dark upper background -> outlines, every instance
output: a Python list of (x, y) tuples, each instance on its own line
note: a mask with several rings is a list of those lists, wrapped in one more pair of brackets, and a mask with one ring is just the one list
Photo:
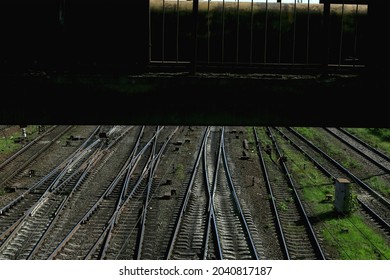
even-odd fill
[(1, 40), (0, 63), (1, 77), (0, 124), (41, 123), (179, 124), (268, 125), (384, 127), (390, 127), (389, 44), (389, 1), (377, 0), (369, 5), (370, 37), (366, 43), (369, 53), (366, 71), (354, 77), (338, 77), (320, 76), (314, 79), (296, 75), (297, 79), (283, 79), (282, 75), (272, 77), (260, 75), (257, 79), (246, 79), (244, 74), (233, 76), (219, 75), (213, 76), (184, 74), (180, 75), (148, 74), (147, 66), (148, 44), (148, 0), (66, 0), (66, 27), (60, 25), (58, 7), (61, 0), (2, 0), (0, 4), (0, 36)]

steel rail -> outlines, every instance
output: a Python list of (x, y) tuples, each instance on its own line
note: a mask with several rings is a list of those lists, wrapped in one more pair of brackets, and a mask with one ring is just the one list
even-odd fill
[[(122, 208), (126, 202), (127, 199), (132, 196), (125, 197), (129, 183), (130, 183), (130, 178), (140, 158), (141, 153), (143, 153), (144, 149), (140, 150), (142, 151), (135, 156), (134, 156), (140, 144), (140, 141), (144, 131), (145, 126), (142, 126), (133, 149), (130, 154), (129, 158), (122, 168), (119, 173), (110, 185), (109, 189), (110, 189), (109, 193), (111, 193), (112, 189), (117, 185), (120, 179), (127, 170), (122, 188), (121, 193), (118, 199), (115, 211), (109, 220), (106, 227), (100, 236), (87, 254), (84, 259), (90, 258), (92, 254), (96, 251), (99, 244), (103, 241), (98, 257), (98, 259), (103, 259), (105, 255), (109, 243), (112, 235), (112, 231), (120, 215)], [(145, 146), (149, 146), (148, 142)]]
[(70, 199), (74, 193), (83, 182), (84, 178), (88, 175), (93, 166), (94, 160), (95, 162), (98, 158), (95, 157), (89, 161), (88, 165), (85, 169), (76, 183), (73, 187), (71, 191), (64, 199), (57, 209), (54, 214), (54, 218), (52, 219), (48, 225), (48, 226), (30, 253), (27, 258), (27, 260), (32, 258), (35, 253), (45, 239), (48, 234), (50, 230), (54, 225), (57, 220), (58, 220), (59, 216), (58, 214), (62, 211), (66, 204)]
[(357, 142), (362, 145), (366, 148), (370, 150), (379, 156), (388, 161), (390, 161), (390, 156), (389, 156), (377, 149), (368, 144), (364, 141), (351, 133), (343, 128), (336, 128), (338, 129), (351, 138)]
[(171, 258), (174, 247), (175, 240), (176, 240), (180, 229), (184, 214), (186, 210), (187, 206), (191, 193), (192, 187), (194, 183), (197, 172), (200, 162), (202, 154), (202, 150), (204, 149), (208, 134), (208, 126), (205, 130), (201, 144), (200, 148), (198, 150), (197, 158), (195, 162), (195, 164), (192, 170), (193, 170), (185, 195), (184, 199), (180, 207), (180, 212), (175, 222), (175, 228), (173, 233), (171, 236), (169, 243), (170, 244), (168, 250), (167, 249), (166, 259), (170, 259)]
[[(295, 142), (279, 129), (275, 128), (283, 138), (284, 138), (292, 145), (297, 149), (311, 161), (326, 177), (332, 178), (332, 180), (336, 180), (336, 176), (335, 176), (316, 160), (300, 147)], [(383, 226), (390, 232), (390, 225), (384, 220), (370, 207), (361, 200), (361, 199), (357, 198), (357, 201), (362, 207), (364, 209), (379, 223)]]
[(136, 259), (139, 260), (141, 259), (143, 243), (144, 242), (145, 230), (145, 226), (146, 220), (149, 201), (151, 198), (151, 190), (153, 179), (153, 177), (155, 173), (155, 169), (156, 159), (155, 160), (157, 142), (159, 131), (157, 126), (157, 129), (154, 140), (152, 150), (150, 156), (150, 162), (149, 175), (146, 188), (146, 194), (144, 198), (143, 208), (142, 215), (140, 222), (139, 235), (138, 245), (136, 248)]
[[(289, 184), (293, 191), (293, 193), (300, 210), (308, 229), (309, 229), (309, 236), (311, 240), (314, 251), (315, 249), (316, 254), (320, 259), (325, 260), (326, 258), (320, 245), (313, 228), (308, 217), (304, 207), (297, 191), (291, 175), (285, 163), (286, 162), (281, 161), (281, 165), (283, 168), (284, 172), (288, 179)], [(267, 127), (267, 129), (276, 149), (281, 158), (282, 154), (275, 138), (270, 127)]]
[(387, 222), (381, 217), (370, 207), (368, 205), (358, 198), (357, 200), (358, 202), (367, 213), (372, 217), (383, 227), (384, 227), (387, 232), (390, 233), (390, 224)]
[(143, 125), (138, 134), (136, 142), (126, 162), (122, 167), (118, 174), (108, 187), (108, 192), (107, 190), (106, 198), (110, 195), (112, 191), (118, 183), (120, 179), (125, 173), (126, 171), (126, 175), (125, 184), (129, 182), (127, 179), (130, 175), (132, 171), (131, 171), (138, 161), (137, 158), (140, 158), (140, 155), (142, 155), (142, 151), (135, 155), (137, 152), (138, 148), (140, 144), (140, 141), (144, 131), (145, 125), (144, 127)]
[(326, 127), (323, 128), (323, 129), (340, 141), (347, 146), (366, 159), (381, 169), (387, 172), (388, 173), (390, 173), (390, 169), (385, 166), (368, 155), (364, 153), (358, 148), (353, 145)]
[[(26, 220), (29, 216), (33, 216), (40, 207), (46, 202), (50, 194), (49, 189), (48, 187), (46, 190), (32, 206), (26, 211), (23, 214), (14, 224), (15, 226), (12, 225), (10, 228), (12, 228), (12, 231), (7, 230), (6, 232), (8, 235), (4, 242), (0, 245), (0, 250), (6, 247), (8, 244), (21, 228)], [(54, 212), (58, 214), (62, 208), (61, 209), (57, 208), (58, 209)], [(5, 232), (1, 235), (1, 239), (5, 236)], [(43, 234), (46, 235), (48, 228), (47, 228)], [(93, 163), (92, 159), (91, 161), (91, 165)], [(74, 189), (78, 186), (76, 185)], [(82, 180), (81, 178), (79, 182)], [(85, 174), (84, 172), (83, 175)]]
[(13, 172), (0, 182), (0, 186), (2, 186), (6, 184), (6, 183), (17, 175), (24, 169), (32, 162), (42, 153), (46, 150), (69, 130), (73, 127), (72, 126), (68, 126), (67, 128), (54, 138), (37, 152), (27, 160), (21, 165)]
[[(216, 171), (218, 170), (219, 162), (218, 160), (216, 164), (215, 175), (213, 180), (213, 184), (211, 187), (210, 185), (207, 166), (208, 166), (207, 161), (207, 150), (205, 147), (203, 150), (203, 171), (205, 176), (205, 180), (209, 198), (208, 211), (204, 242), (203, 249), (204, 247), (203, 256), (203, 260), (207, 259), (208, 247), (208, 243), (209, 239), (210, 229), (212, 229), (215, 237), (215, 241), (217, 249), (217, 258), (222, 259), (223, 254), (217, 226), (216, 223), (215, 211), (214, 200), (214, 192), (216, 184)], [(210, 130), (208, 127), (207, 136), (208, 137)], [(218, 157), (219, 158), (220, 149), (219, 148)]]
[[(101, 249), (98, 256), (98, 259), (103, 259), (107, 250), (110, 240), (112, 236), (112, 232), (123, 210), (124, 206), (130, 199), (135, 191), (138, 187), (146, 173), (154, 174), (161, 158), (162, 154), (170, 140), (177, 131), (178, 126), (167, 138), (159, 152), (154, 158), (152, 158), (153, 163), (148, 165), (146, 163), (145, 168), (142, 174), (143, 174), (138, 181), (133, 189), (132, 193), (126, 197), (123, 193), (127, 188), (128, 183), (126, 183), (126, 179), (124, 185), (122, 192), (118, 201), (116, 209), (112, 216), (109, 220), (108, 225), (93, 246), (85, 258), (85, 259), (89, 258), (96, 250), (100, 242), (104, 239)], [(156, 131), (156, 133), (160, 133), (161, 129)], [(154, 135), (151, 139), (157, 139)], [(145, 223), (145, 219), (142, 224), (143, 226)], [(131, 170), (129, 177), (132, 173)]]
[[(108, 187), (105, 191), (95, 203), (90, 208), (68, 233), (65, 237), (57, 246), (47, 259), (51, 260), (55, 258), (55, 257), (59, 252), (65, 245), (79, 228), (83, 224), (87, 222), (101, 203), (107, 196), (108, 191), (111, 191)], [(115, 139), (113, 143), (117, 143), (130, 129), (131, 128), (127, 128), (121, 135)], [(104, 151), (105, 151), (109, 150), (112, 146), (113, 145), (108, 145), (105, 150), (102, 150), (102, 151), (99, 158), (103, 155)]]
[[(86, 145), (89, 141), (95, 134), (97, 132), (98, 128), (91, 134), (91, 135), (80, 147), (61, 163), (35, 184), (30, 188), (24, 192), (15, 199), (0, 209), (0, 215), (1, 215), (11, 208), (13, 206), (20, 200), (24, 198), (27, 194), (31, 193), (37, 188), (41, 186), (47, 181), (62, 168), (66, 168), (73, 160), (77, 155)], [(0, 237), (0, 240), (4, 237), (3, 233)], [(58, 176), (55, 178), (59, 178)]]
[[(148, 162), (145, 165), (141, 175), (135, 185), (132, 192), (125, 199), (125, 193), (129, 182), (125, 180), (121, 187), (120, 194), (115, 204), (115, 208), (114, 212), (108, 220), (103, 231), (94, 243), (84, 258), (85, 259), (89, 258), (96, 250), (102, 239), (104, 242), (99, 253), (99, 259), (103, 258), (114, 227), (123, 207), (128, 199), (130, 199), (135, 191), (141, 183), (148, 171), (153, 170), (153, 164), (150, 162), (158, 162), (158, 158), (163, 154), (161, 150), (157, 158), (153, 158), (153, 154), (150, 154)], [(139, 159), (151, 142), (149, 141), (135, 158), (134, 154), (139, 145), (140, 139), (143, 133), (143, 128), (142, 128), (132, 151), (128, 159), (114, 180), (100, 198), (86, 213), (70, 231), (51, 254), (47, 259), (53, 259), (66, 244), (74, 235), (81, 226), (86, 223), (103, 200), (108, 197), (109, 193), (111, 193), (114, 187), (116, 187), (119, 180), (124, 174), (124, 171), (128, 170), (126, 176), (130, 176), (133, 172)], [(151, 139), (156, 139), (156, 135), (163, 129), (159, 127)], [(176, 129), (167, 140), (167, 143), (173, 135), (178, 130)], [(163, 148), (165, 148), (164, 144)]]
[(234, 201), (236, 208), (239, 212), (239, 217), (243, 225), (245, 232), (246, 237), (247, 235), (250, 250), (255, 257), (256, 260), (259, 260), (259, 258), (256, 247), (254, 242), (249, 228), (245, 217), (238, 197), (235, 188), (230, 171), (228, 164), (228, 163), (224, 142), (224, 127), (222, 127), (221, 136), (221, 150), (222, 154), (221, 154), (225, 170), (226, 170), (227, 177), (229, 184), (230, 189), (233, 195)]
[(385, 205), (390, 208), (390, 202), (380, 194), (365, 183), (338, 162), (331, 157), (326, 153), (319, 148), (294, 129), (290, 127), (287, 129), (292, 132), (299, 138), (306, 143), (312, 148), (323, 156), (329, 161), (331, 162), (338, 168), (344, 172), (358, 185), (362, 187), (366, 190), (368, 191), (376, 197)]
[(265, 178), (267, 189), (270, 195), (272, 203), (272, 211), (276, 220), (276, 227), (279, 234), (279, 236), (283, 245), (283, 252), (287, 260), (288, 258), (289, 261), (290, 257), (289, 250), (287, 245), (285, 236), (282, 224), (280, 220), (278, 210), (276, 204), (275, 197), (272, 190), (271, 181), (270, 181), (268, 172), (260, 146), (261, 144), (256, 130), (254, 126), (253, 128), (254, 134), (256, 141), (257, 151), (259, 156), (261, 168), (262, 168)]
[(52, 127), (44, 133), (35, 138), (34, 140), (29, 142), (28, 144), (24, 146), (15, 153), (0, 164), (0, 170), (10, 162), (13, 160), (21, 154), (31, 146), (37, 142), (42, 138), (48, 134), (50, 132), (57, 126), (54, 126)]

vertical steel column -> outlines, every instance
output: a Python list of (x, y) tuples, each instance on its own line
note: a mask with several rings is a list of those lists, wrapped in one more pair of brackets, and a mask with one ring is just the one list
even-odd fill
[(151, 61), (151, 53), (152, 49), (151, 36), (151, 13), (150, 0), (147, 2), (148, 16), (148, 63), (147, 61), (148, 65)]
[(353, 66), (354, 68), (356, 64), (357, 50), (357, 45), (358, 27), (358, 16), (359, 4), (356, 5), (355, 16), (356, 20), (355, 27), (354, 44), (353, 49)]
[(266, 8), (265, 15), (265, 25), (264, 30), (265, 28), (264, 35), (264, 63), (266, 63), (267, 59), (266, 60), (267, 50), (267, 36), (268, 20), (268, 0), (266, 0), (266, 6), (265, 10)]
[(253, 0), (251, 0), (251, 11), (250, 28), (250, 56), (249, 60), (250, 64), (252, 64), (253, 48)]
[(278, 0), (279, 4), (279, 27), (278, 50), (278, 62), (280, 65), (281, 61), (281, 50), (282, 32), (282, 4), (281, 0)]
[(309, 37), (310, 31), (310, 0), (308, 0), (307, 13), (307, 33), (306, 50), (306, 64), (309, 64), (309, 49), (310, 35)]
[(295, 62), (295, 47), (296, 43), (295, 45), (296, 37), (296, 8), (297, 0), (295, 0), (294, 3), (294, 16), (293, 33), (293, 38), (292, 55), (292, 64), (296, 63)]
[(161, 49), (162, 53), (162, 63), (164, 63), (165, 57), (165, 48), (164, 50), (165, 44), (165, 0), (163, 0), (163, 7), (162, 24), (162, 51)]
[(343, 29), (344, 21), (344, 9), (345, 5), (343, 2), (342, 5), (341, 20), (340, 35), (339, 52), (338, 65), (340, 68), (342, 56), (343, 40), (343, 35), (344, 27)]
[(237, 26), (236, 43), (236, 64), (238, 64), (239, 60), (239, 14), (240, 4), (240, 0), (238, 0), (237, 3)]
[(177, 18), (176, 35), (176, 63), (178, 63), (179, 57), (179, 34), (180, 24), (179, 20), (180, 10), (180, 0), (177, 0)]
[(193, 50), (192, 67), (191, 71), (194, 75), (196, 73), (197, 61), (197, 40), (198, 22), (199, 4), (199, 0), (193, 0), (193, 44)]
[(324, 7), (323, 12), (323, 27), (322, 25), (323, 31), (323, 37), (324, 35), (323, 42), (322, 62), (323, 68), (323, 74), (326, 75), (328, 74), (329, 51), (329, 45), (330, 25), (330, 4), (329, 0), (324, 0), (323, 3)]
[(225, 25), (225, 0), (223, 0), (222, 7), (222, 41), (221, 39), (222, 43), (221, 58), (222, 65), (224, 62), (224, 41)]
[(210, 1), (212, 0), (208, 0), (207, 15), (207, 62), (209, 65), (210, 61)]

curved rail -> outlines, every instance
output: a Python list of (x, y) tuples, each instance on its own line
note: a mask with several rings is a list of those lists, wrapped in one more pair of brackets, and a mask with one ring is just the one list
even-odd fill
[[(25, 251), (29, 247), (36, 237), (34, 233), (34, 237), (26, 240), (19, 232), (24, 227), (29, 227), (29, 224), (33, 223), (37, 223), (35, 231), (38, 231), (38, 227), (45, 232), (49, 228), (53, 220), (61, 210), (64, 204), (61, 200), (63, 199), (62, 196), (52, 195), (51, 191), (51, 187), (56, 181), (66, 177), (68, 172), (59, 172), (58, 165), (55, 169), (37, 183), (27, 191), (31, 196), (38, 196), (35, 202), (27, 208), (19, 218), (6, 231), (1, 234), (1, 239), (7, 236), (4, 242), (1, 244), (0, 251), (5, 251), (11, 242), (15, 242), (19, 244), (30, 243), (23, 245)], [(77, 153), (81, 151), (81, 147), (69, 157), (60, 166), (64, 169), (68, 170), (67, 167), (71, 162), (75, 164), (77, 161), (83, 160), (76, 165), (73, 165), (76, 169), (72, 172), (79, 173), (85, 168), (82, 163), (88, 159), (82, 159)], [(38, 216), (38, 222), (34, 222), (36, 213)], [(80, 182), (85, 178), (82, 174), (82, 178), (78, 181)], [(91, 136), (82, 146), (86, 143), (88, 143), (92, 135)], [(89, 147), (94, 146), (96, 143), (92, 143)], [(77, 183), (74, 187), (75, 188), (79, 187)], [(20, 234), (21, 238), (19, 238), (15, 238)], [(72, 160), (77, 158), (76, 162)], [(93, 158), (94, 154), (91, 157)]]
[(221, 137), (221, 145), (223, 161), (224, 165), (227, 175), (227, 177), (230, 189), (233, 195), (235, 206), (239, 213), (239, 216), (242, 224), (245, 230), (245, 234), (248, 238), (249, 248), (254, 257), (258, 260), (259, 258), (255, 244), (254, 240), (253, 239), (245, 217), (238, 197), (235, 188), (229, 168), (226, 153), (224, 142), (224, 127), (222, 128)]
[[(227, 156), (224, 145), (224, 127), (221, 128), (218, 143), (218, 150), (215, 150), (216, 155), (212, 164), (208, 163), (207, 156), (207, 141), (209, 137), (210, 128), (206, 129), (201, 146), (198, 150), (197, 160), (191, 174), (190, 182), (188, 186), (186, 195), (183, 200), (178, 218), (168, 251), (168, 259), (175, 258), (196, 258), (203, 259), (214, 258), (221, 259), (238, 258), (259, 259), (258, 251), (242, 207), (236, 192), (232, 177), (230, 173)], [(203, 168), (200, 173), (199, 165), (203, 155)], [(188, 241), (188, 236), (197, 236)], [(214, 156), (214, 149), (210, 152)], [(195, 178), (199, 179), (195, 184)], [(202, 244), (201, 248), (198, 244)], [(208, 173), (212, 170), (211, 174)]]
[[(167, 145), (171, 138), (177, 130), (177, 127), (165, 141), (158, 153), (155, 153), (157, 146), (157, 137), (163, 128), (158, 127), (157, 130), (141, 150), (136, 155), (143, 129), (140, 133), (136, 143), (126, 162), (122, 167), (121, 170), (111, 184), (94, 204), (87, 212), (73, 227), (52, 252), (48, 259), (58, 258), (58, 254), (66, 248), (71, 239), (75, 242), (85, 234), (79, 230), (83, 227), (96, 227), (94, 223), (99, 224), (105, 223), (104, 227), (95, 241), (90, 242), (83, 247), (90, 246), (85, 255), (77, 256), (85, 259), (89, 258), (96, 253), (98, 254), (97, 258), (101, 259), (104, 257), (113, 233), (112, 232), (121, 213), (123, 208), (133, 196), (136, 191), (140, 188), (142, 193), (146, 192), (146, 196), (144, 196), (143, 205), (141, 216), (140, 228), (137, 235), (138, 240), (136, 252), (137, 257), (141, 256), (142, 250), (144, 227), (146, 220), (147, 213), (145, 210), (150, 199), (152, 179), (159, 161)], [(127, 193), (129, 182), (129, 178), (133, 173), (141, 155), (145, 154), (145, 149), (153, 143), (152, 150), (138, 180), (130, 193)], [(103, 207), (111, 209), (107, 218), (102, 221), (101, 216), (103, 215), (102, 211)], [(149, 172), (148, 182), (146, 187), (139, 187)], [(126, 175), (122, 184), (118, 184), (123, 175)], [(93, 220), (92, 216), (99, 216)], [(101, 206), (104, 202), (106, 206)]]
[(175, 229), (173, 233), (170, 238), (169, 247), (167, 251), (166, 259), (171, 259), (173, 252), (176, 238), (177, 239), (179, 232), (187, 206), (189, 200), (196, 176), (196, 174), (195, 170), (198, 170), (199, 165), (201, 160), (202, 152), (206, 144), (209, 132), (209, 128), (208, 126), (205, 130), (202, 140), (200, 148), (199, 147), (197, 156), (191, 177), (185, 193), (185, 196), (181, 205), (179, 214), (175, 222)]
[[(204, 242), (203, 249), (204, 247), (203, 258), (204, 260), (207, 259), (209, 247), (209, 239), (210, 229), (215, 235), (214, 241), (216, 248), (217, 259), (222, 259), (223, 254), (222, 251), (222, 247), (220, 241), (218, 229), (216, 222), (214, 200), (216, 185), (216, 176), (214, 178), (212, 186), (210, 186), (208, 171), (207, 149), (203, 147), (203, 170), (205, 177), (206, 186), (209, 200), (208, 207), (208, 214), (207, 218)], [(216, 170), (220, 169), (219, 168), (219, 161), (217, 161), (216, 165)], [(218, 158), (220, 158), (221, 149), (218, 149)]]
[[(41, 224), (45, 223), (44, 229), (36, 242), (35, 246), (27, 257), (30, 260), (46, 236), (66, 204), (78, 188), (83, 184), (94, 169), (104, 156), (106, 151), (110, 149), (113, 145), (108, 145), (100, 139), (94, 140), (92, 139), (96, 134), (99, 129), (99, 126), (82, 145), (69, 157), (59, 166), (64, 169), (59, 173), (59, 167), (53, 170), (57, 172), (50, 172), (50, 177), (56, 174), (54, 181), (52, 180), (48, 187), (42, 191), (42, 187), (47, 184), (43, 179), (28, 190), (32, 193), (36, 193), (39, 187), (40, 197), (37, 202), (24, 213), (17, 227), (13, 227), (13, 232), (8, 237), (1, 248), (5, 247), (12, 236), (16, 234), (18, 228), (22, 227), (22, 221), (27, 220), (27, 218), (32, 217), (38, 212), (40, 208), (46, 208), (54, 212), (48, 212), (49, 216), (44, 218), (40, 213), (39, 222)], [(132, 128), (125, 127), (120, 130), (123, 133), (115, 136), (113, 143), (115, 143)], [(90, 156), (86, 158), (87, 154), (91, 154)], [(99, 142), (99, 147), (95, 148)], [(65, 168), (66, 172), (62, 172)], [(47, 175), (45, 179), (49, 179)], [(55, 202), (57, 206), (52, 203)], [(59, 189), (66, 188), (63, 190)]]

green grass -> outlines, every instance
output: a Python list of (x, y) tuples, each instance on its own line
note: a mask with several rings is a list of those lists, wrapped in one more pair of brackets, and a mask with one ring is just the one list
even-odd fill
[(315, 139), (317, 134), (314, 132), (313, 128), (307, 127), (298, 127), (294, 128), (294, 129), (301, 134), (306, 138), (313, 139)]
[(375, 148), (376, 148), (382, 151), (388, 155), (390, 155), (390, 129), (388, 128), (346, 128), (346, 130)]
[(277, 205), (279, 211), (288, 211), (289, 208), (287, 203), (282, 201), (283, 202), (278, 203), (278, 207)]
[(379, 138), (381, 140), (386, 142), (390, 142), (390, 129), (386, 128), (370, 128), (366, 129), (368, 130), (370, 134), (375, 136)]
[[(295, 130), (297, 130), (308, 139), (322, 146), (322, 150), (330, 156), (341, 163), (343, 167), (349, 170), (353, 170), (353, 173), (359, 172), (360, 173), (365, 173), (366, 167), (359, 162), (352, 159), (347, 152), (334, 145), (333, 145), (328, 142), (326, 142), (326, 138), (322, 136), (322, 132), (320, 131), (316, 134), (312, 128), (299, 128)], [(386, 197), (390, 197), (390, 191), (385, 181), (378, 177), (369, 177), (371, 178), (362, 179), (375, 190), (381, 193)], [(377, 135), (386, 135), (382, 137), (387, 137), (386, 131), (390, 131), (390, 129), (380, 129)], [(374, 129), (365, 128), (356, 130), (362, 131), (361, 130), (373, 135), (373, 131), (377, 131)], [(382, 141), (385, 138), (381, 138), (378, 136), (374, 136), (376, 143), (387, 143)]]
[[(333, 204), (333, 199), (327, 201), (327, 195), (334, 195), (334, 187), (330, 177), (328, 178), (313, 165), (306, 157), (289, 145), (277, 134), (275, 134), (280, 147), (288, 159), (287, 164), (292, 175), (298, 184), (301, 199), (307, 203), (309, 212), (311, 213), (311, 219), (313, 223), (319, 224), (326, 248), (330, 249), (337, 254), (337, 259), (367, 260), (386, 259), (390, 259), (390, 247), (386, 240), (368, 224), (355, 208), (348, 216), (341, 216), (335, 212)], [(350, 189), (354, 197), (355, 184), (351, 184)], [(310, 134), (310, 130), (306, 130), (306, 133)]]
[[(390, 247), (381, 236), (373, 229), (366, 225), (364, 219), (357, 213), (353, 214), (353, 215), (346, 217), (330, 219), (326, 221), (326, 229), (324, 229), (322, 233), (330, 246), (337, 249), (340, 255), (340, 259), (365, 260), (390, 259)], [(346, 229), (349, 232), (345, 232)]]
[[(21, 128), (20, 130), (16, 132), (11, 134), (7, 134), (7, 133), (8, 132), (4, 131), (0, 134), (0, 153), (5, 155), (7, 156), (15, 152), (21, 148), (22, 147), (20, 143), (16, 143), (13, 141), (22, 135)], [(38, 127), (34, 125), (30, 125), (32, 126), (27, 126), (26, 130), (27, 136), (30, 140), (36, 137), (36, 136), (38, 132)]]
[[(262, 146), (266, 146), (267, 144), (272, 146), (272, 140), (268, 137), (265, 138), (266, 130), (266, 128), (264, 127), (256, 127), (256, 130), (259, 137), (260, 143), (261, 141)], [(264, 137), (261, 136), (264, 134)], [(251, 132), (252, 134), (254, 133), (252, 132)]]
[[(18, 143), (16, 143), (13, 141), (22, 135), (21, 129), (11, 134), (8, 134), (6, 129), (0, 133), (0, 154), (4, 155), (6, 158), (8, 157), (22, 148), (22, 144)], [(37, 126), (27, 126), (26, 131), (27, 135), (30, 140), (37, 134), (38, 130)], [(0, 189), (0, 196), (4, 195), (5, 193), (4, 189)]]
[(17, 143), (13, 143), (15, 142), (13, 140), (18, 136), (9, 136), (5, 137), (3, 134), (0, 139), (0, 153), (7, 155), (19, 149), (21, 145)]
[(185, 178), (185, 169), (183, 164), (177, 164), (179, 165), (175, 166), (175, 177), (180, 181), (184, 180)]
[(246, 129), (246, 134), (248, 142), (249, 149), (248, 154), (249, 158), (253, 160), (258, 158), (257, 154), (256, 141), (253, 131), (253, 127), (247, 126)]
[(381, 178), (377, 177), (372, 177), (367, 180), (364, 180), (370, 187), (376, 190), (381, 193), (386, 197), (390, 197), (390, 189), (386, 182), (384, 182)]

